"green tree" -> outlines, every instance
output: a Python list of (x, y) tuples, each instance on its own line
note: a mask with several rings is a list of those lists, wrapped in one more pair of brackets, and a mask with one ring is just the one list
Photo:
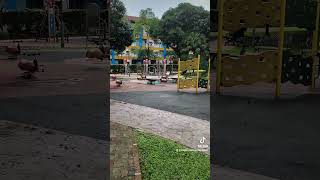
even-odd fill
[(6, 0), (0, 0), (0, 11), (2, 11), (4, 7), (5, 1)]
[(139, 19), (137, 21), (134, 25), (134, 34), (135, 36), (139, 35), (142, 31), (143, 30), (151, 37), (156, 38), (158, 35), (157, 30), (159, 26), (160, 21), (155, 15), (151, 8), (147, 8), (140, 11)]
[(153, 51), (148, 52), (148, 49), (146, 48), (132, 48), (131, 50), (133, 53), (137, 55), (137, 60), (141, 60), (148, 56), (148, 54), (150, 59), (155, 59), (157, 58), (157, 54)]
[[(158, 35), (158, 30), (160, 20), (157, 18), (151, 8), (147, 8), (140, 11), (139, 19), (136, 22), (133, 27), (134, 30), (133, 33), (135, 37), (139, 37), (140, 33), (144, 30), (151, 38), (156, 39)], [(137, 55), (138, 53), (138, 59), (141, 59), (146, 56), (149, 56), (149, 58), (154, 59), (156, 58), (156, 54), (151, 50), (148, 51), (147, 49), (142, 49), (136, 52)]]
[(148, 32), (150, 36), (151, 37), (155, 39), (158, 39), (160, 34), (160, 20), (157, 18), (153, 18), (149, 20), (149, 28)]
[(127, 46), (131, 45), (132, 41), (132, 30), (127, 19), (125, 18), (126, 16), (126, 9), (123, 3), (119, 0), (113, 0), (111, 4), (111, 38), (110, 40), (111, 48), (118, 52), (120, 52), (124, 51)]
[(180, 3), (177, 8), (172, 8), (165, 12), (160, 22), (158, 30), (158, 35), (162, 42), (174, 50), (179, 57), (183, 59), (188, 57), (190, 51), (194, 53), (195, 55), (199, 54), (203, 55), (208, 56), (209, 44), (210, 22), (210, 13), (202, 7), (195, 6), (188, 3)]

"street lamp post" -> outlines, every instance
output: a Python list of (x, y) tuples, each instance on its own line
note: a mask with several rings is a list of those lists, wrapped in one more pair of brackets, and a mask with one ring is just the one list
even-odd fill
[(173, 59), (174, 58), (170, 57), (171, 69), (170, 75), (171, 74), (173, 73)]
[(127, 60), (125, 65), (126, 67), (126, 71), (130, 78), (130, 73), (129, 60), (129, 51), (127, 50), (126, 52), (127, 56)]
[(60, 24), (61, 22), (60, 26), (61, 40), (61, 48), (64, 48), (65, 47), (65, 43), (64, 41), (65, 37), (64, 32), (64, 25), (63, 10), (63, 1), (61, 0), (60, 3), (60, 22), (61, 20)]
[[(147, 58), (150, 62), (151, 61), (150, 54), (150, 47), (152, 44), (152, 42), (148, 41), (147, 44), (148, 48), (147, 53)], [(156, 68), (155, 67), (155, 69), (156, 69)]]

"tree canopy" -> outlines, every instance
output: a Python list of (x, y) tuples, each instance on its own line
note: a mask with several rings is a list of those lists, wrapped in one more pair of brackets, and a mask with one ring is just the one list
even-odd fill
[(132, 41), (132, 30), (127, 19), (125, 18), (126, 16), (126, 9), (123, 3), (119, 0), (113, 0), (111, 4), (111, 41), (110, 39), (111, 48), (118, 52), (120, 52), (124, 51), (126, 47), (131, 45)]
[(139, 18), (136, 23), (135, 21), (134, 28), (134, 35), (139, 35), (144, 29), (148, 34), (148, 35), (154, 38), (156, 38), (157, 34), (157, 32), (156, 30), (158, 29), (160, 20), (157, 18), (151, 8), (146, 8), (148, 9), (142, 9), (140, 12)]
[(190, 51), (196, 55), (199, 54), (207, 56), (209, 55), (209, 44), (210, 22), (210, 13), (202, 7), (195, 6), (188, 3), (180, 3), (177, 8), (172, 8), (165, 12), (158, 26), (157, 30), (155, 34), (160, 38), (162, 42), (174, 50), (179, 57), (182, 58), (187, 57)]

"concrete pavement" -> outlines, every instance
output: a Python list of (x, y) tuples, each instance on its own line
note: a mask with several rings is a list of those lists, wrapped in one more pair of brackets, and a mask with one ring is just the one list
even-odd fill
[(0, 139), (1, 143), (0, 154), (0, 179), (7, 180), (78, 180), (106, 180), (108, 176), (109, 164), (106, 163), (107, 156), (109, 155), (107, 141), (67, 133), (25, 124), (0, 120)]
[[(210, 123), (207, 121), (188, 116), (152, 108), (129, 103), (111, 100), (110, 113), (110, 120), (124, 125), (139, 129), (143, 131), (151, 133), (173, 140), (190, 148), (201, 151), (209, 155), (209, 148), (203, 148), (207, 145), (210, 148)], [(215, 166), (213, 170), (214, 172), (214, 179), (231, 180), (233, 179), (238, 180), (275, 180), (275, 179), (260, 175), (219, 166)], [(207, 140), (202, 144), (200, 141), (204, 136)]]
[(256, 173), (285, 180), (320, 179), (319, 170), (320, 166), (319, 159), (320, 144), (318, 139), (320, 136), (319, 132), (320, 126), (318, 114), (320, 105), (320, 95), (307, 95), (279, 100), (242, 97), (228, 96), (211, 96), (212, 125), (214, 136), (212, 147), (215, 154), (214, 163), (224, 166), (245, 171)]

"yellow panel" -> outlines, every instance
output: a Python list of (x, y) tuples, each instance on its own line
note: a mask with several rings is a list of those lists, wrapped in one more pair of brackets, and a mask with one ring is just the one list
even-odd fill
[(191, 70), (197, 70), (198, 66), (198, 60), (196, 57), (195, 59), (184, 61), (180, 61), (180, 71)]
[(224, 13), (224, 30), (233, 32), (238, 30), (242, 27), (254, 28), (255, 27), (265, 27), (266, 24), (276, 27), (280, 26), (280, 0), (267, 0), (264, 2), (261, 0), (225, 0)]
[(180, 79), (179, 85), (179, 89), (195, 88), (197, 87), (197, 79), (198, 78), (194, 77), (191, 79)]
[(276, 75), (276, 71), (277, 51), (269, 51), (260, 54), (252, 55), (246, 55), (240, 56), (236, 58), (227, 56), (222, 58), (222, 74), (221, 85), (227, 87), (238, 85), (247, 85), (252, 84), (258, 82), (265, 82), (270, 83), (274, 82)]

